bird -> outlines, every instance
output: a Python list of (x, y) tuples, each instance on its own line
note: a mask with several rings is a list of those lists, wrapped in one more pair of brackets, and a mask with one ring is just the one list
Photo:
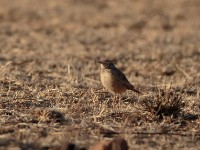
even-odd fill
[(128, 90), (131, 90), (137, 93), (141, 94), (141, 92), (135, 89), (135, 87), (130, 83), (126, 77), (114, 64), (111, 60), (105, 59), (107, 60), (99, 61), (100, 65), (101, 63), (101, 67), (100, 78), (101, 82), (105, 88), (111, 92), (114, 92), (116, 94), (121, 94)]

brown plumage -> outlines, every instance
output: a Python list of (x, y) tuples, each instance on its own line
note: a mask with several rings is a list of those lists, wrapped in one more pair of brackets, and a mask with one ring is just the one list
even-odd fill
[(135, 89), (133, 85), (129, 82), (125, 75), (118, 69), (115, 66), (112, 62), (113, 61), (107, 60), (103, 60), (105, 61), (99, 61), (100, 64), (101, 62), (101, 71), (100, 75), (101, 81), (104, 87), (110, 91), (116, 93), (120, 93), (120, 94), (126, 91), (127, 90), (131, 90), (138, 93), (142, 93), (141, 92)]

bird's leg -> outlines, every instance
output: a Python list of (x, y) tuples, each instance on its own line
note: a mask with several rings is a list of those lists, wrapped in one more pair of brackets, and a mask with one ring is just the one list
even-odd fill
[(120, 101), (120, 94), (116, 93), (115, 96), (115, 107), (119, 107)]
[(117, 94), (117, 105), (120, 109), (121, 101), (121, 94)]
[(117, 99), (117, 95), (118, 94), (114, 93), (114, 96), (112, 104), (113, 108), (115, 106)]

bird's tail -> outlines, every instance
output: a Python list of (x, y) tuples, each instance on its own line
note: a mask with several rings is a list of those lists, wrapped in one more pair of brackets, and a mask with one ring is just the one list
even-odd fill
[(143, 93), (136, 89), (135, 88), (133, 85), (130, 87), (129, 86), (129, 90), (131, 90), (139, 94), (141, 94)]
[(139, 94), (143, 94), (141, 92), (135, 89), (133, 89), (131, 90)]

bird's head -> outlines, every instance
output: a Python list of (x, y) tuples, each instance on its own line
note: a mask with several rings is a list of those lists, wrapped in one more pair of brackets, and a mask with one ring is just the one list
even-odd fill
[(101, 68), (111, 69), (116, 67), (115, 66), (111, 60), (102, 60), (104, 61), (99, 61), (100, 65), (101, 63)]

